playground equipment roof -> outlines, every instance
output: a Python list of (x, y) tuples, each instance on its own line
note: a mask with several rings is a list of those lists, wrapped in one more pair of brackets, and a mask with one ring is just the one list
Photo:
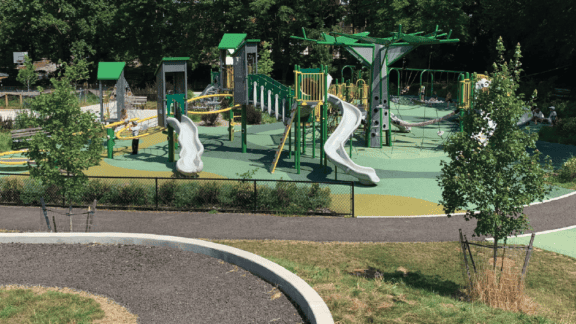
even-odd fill
[(220, 50), (233, 49), (236, 51), (244, 41), (246, 39), (247, 35), (248, 34), (242, 33), (235, 34), (231, 33), (227, 33), (225, 34), (224, 34), (218, 47)]
[(162, 62), (167, 61), (186, 61), (190, 60), (190, 57), (163, 57), (158, 65), (158, 66), (154, 74), (155, 75), (156, 75), (159, 69), (162, 64)]
[[(360, 46), (371, 47), (377, 44), (388, 46), (419, 45), (429, 45), (445, 43), (454, 43), (459, 42), (459, 39), (450, 39), (452, 30), (448, 33), (439, 34), (438, 24), (434, 32), (421, 36), (418, 35), (424, 32), (419, 32), (407, 34), (402, 32), (402, 25), (399, 25), (398, 32), (392, 32), (392, 37), (384, 38), (369, 37), (369, 32), (364, 32), (350, 35), (336, 32), (322, 33), (324, 40), (316, 40), (307, 38), (304, 28), (302, 28), (304, 37), (290, 36), (291, 38), (315, 42), (318, 44), (338, 46)], [(447, 35), (446, 39), (438, 39), (442, 37)]]
[(125, 62), (98, 62), (97, 80), (118, 80), (126, 64)]

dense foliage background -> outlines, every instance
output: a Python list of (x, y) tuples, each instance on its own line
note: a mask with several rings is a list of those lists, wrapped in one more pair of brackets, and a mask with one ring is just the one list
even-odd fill
[[(209, 81), (209, 70), (218, 62), (215, 49), (224, 33), (247, 33), (249, 38), (270, 42), (274, 64), (273, 78), (291, 85), (293, 65), (298, 64), (308, 67), (324, 64), (330, 65), (332, 75), (339, 77), (341, 68), (346, 64), (360, 64), (345, 51), (339, 59), (332, 59), (331, 53), (339, 50), (328, 46), (304, 44), (290, 39), (291, 35), (302, 36), (302, 27), (306, 28), (308, 37), (318, 38), (321, 31), (337, 31), (352, 32), (350, 26), (368, 31), (375, 37), (387, 37), (402, 24), (404, 32), (433, 31), (437, 23), (444, 32), (453, 29), (452, 37), (461, 39), (460, 43), (453, 45), (422, 46), (408, 55), (405, 61), (397, 63), (408, 67), (459, 70), (482, 73), (490, 70), (490, 64), (496, 60), (495, 45), (499, 36), (503, 37), (505, 47), (511, 50), (521, 42), (524, 56), (524, 68), (523, 83), (533, 89), (538, 87), (540, 94), (553, 87), (574, 87), (574, 80), (569, 77), (575, 73), (576, 24), (571, 23), (570, 16), (575, 14), (573, 1), (557, 0), (540, 1), (536, 0), (349, 0), (344, 6), (337, 0), (133, 0), (27, 0), (0, 2), (0, 72), (9, 73), (11, 77), (2, 81), (4, 85), (20, 85), (16, 80), (12, 51), (27, 51), (35, 61), (46, 57), (53, 62), (70, 61), (73, 51), (81, 52), (90, 62), (109, 61), (131, 61), (126, 73), (132, 86), (142, 87), (149, 82), (153, 82), (156, 65), (163, 56), (191, 56), (189, 85), (196, 79), (198, 88), (203, 88)], [(97, 63), (90, 66), (90, 82), (95, 83)], [(310, 46), (308, 55), (301, 55), (306, 46)], [(143, 65), (136, 67), (136, 59)]]

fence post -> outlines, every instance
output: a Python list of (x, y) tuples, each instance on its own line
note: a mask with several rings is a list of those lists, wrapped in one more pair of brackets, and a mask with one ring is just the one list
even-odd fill
[(528, 265), (531, 254), (533, 250), (532, 245), (533, 247), (533, 241), (535, 237), (535, 233), (532, 233), (529, 245), (526, 249), (527, 249), (527, 252), (524, 263), (521, 276), (521, 283), (523, 279), (524, 280), (525, 273)]
[(465, 266), (469, 281), (470, 289), (472, 288), (472, 281), (468, 264), (466, 255), (466, 251), (465, 244), (463, 240), (462, 233), (461, 229), (459, 229), (459, 236), (461, 247), (463, 254)]
[(155, 200), (156, 210), (158, 210), (158, 179), (156, 176), (155, 181), (155, 192), (156, 190)]
[(40, 197), (41, 205), (42, 205), (42, 209), (45, 219), (49, 231), (52, 232), (52, 231), (47, 213), (46, 206), (43, 197)]
[(355, 199), (354, 188), (355, 185), (353, 181), (352, 183), (352, 187), (351, 204), (352, 218), (355, 218), (355, 208), (354, 203)]
[(254, 180), (254, 203), (253, 212), (256, 212), (257, 210), (257, 205), (258, 207), (257, 200), (257, 182), (258, 181)]

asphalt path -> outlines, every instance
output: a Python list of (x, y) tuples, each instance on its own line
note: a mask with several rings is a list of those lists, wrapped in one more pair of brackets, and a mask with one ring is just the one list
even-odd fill
[[(488, 236), (472, 237), (477, 222), (474, 218), (466, 221), (464, 216), (440, 217), (364, 218), (316, 217), (285, 217), (274, 215), (244, 214), (213, 214), (192, 212), (142, 211), (98, 210), (95, 216), (95, 232), (115, 232), (169, 235), (190, 238), (260, 240), (292, 240), (326, 242), (332, 241), (347, 242), (436, 242), (459, 241), (459, 228), (471, 240), (482, 240)], [(576, 193), (563, 198), (525, 207), (524, 211), (533, 229), (524, 233), (547, 231), (576, 225)], [(0, 206), (0, 229), (27, 231), (39, 231), (41, 222), (39, 207)], [(61, 212), (67, 212), (61, 208), (52, 208)]]

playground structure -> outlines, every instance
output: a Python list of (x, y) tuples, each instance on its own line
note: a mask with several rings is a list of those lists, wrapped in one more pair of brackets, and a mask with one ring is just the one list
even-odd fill
[[(98, 78), (100, 85), (100, 116), (108, 131), (108, 158), (113, 158), (114, 139), (126, 140), (141, 138), (150, 135), (156, 121), (159, 129), (165, 128), (168, 136), (168, 160), (173, 163), (176, 140), (182, 148), (177, 166), (178, 171), (186, 175), (200, 172), (203, 168), (201, 158), (204, 148), (199, 139), (197, 126), (186, 116), (190, 114), (215, 114), (230, 111), (229, 140), (234, 141), (235, 118), (241, 118), (241, 140), (242, 154), (247, 151), (246, 105), (251, 104), (279, 120), (286, 126), (269, 171), (274, 172), (286, 142), (289, 143), (289, 159), (293, 154), (295, 171), (300, 174), (300, 154), (306, 154), (306, 128), (312, 127), (312, 159), (316, 154), (316, 130), (320, 135), (320, 163), (326, 172), (328, 159), (339, 169), (359, 179), (362, 184), (376, 184), (379, 180), (374, 169), (357, 165), (351, 161), (353, 136), (361, 124), (365, 124), (364, 132), (367, 147), (383, 147), (383, 130), (387, 138), (387, 143), (392, 146), (390, 126), (394, 125), (403, 132), (410, 132), (410, 127), (421, 127), (447, 120), (471, 108), (470, 97), (474, 93), (469, 74), (462, 71), (405, 69), (391, 68), (391, 64), (419, 45), (424, 44), (453, 43), (449, 33), (446, 40), (437, 39), (446, 34), (438, 34), (439, 30), (429, 35), (403, 34), (401, 29), (393, 37), (380, 39), (367, 37), (368, 32), (351, 35), (332, 36), (323, 34), (325, 42), (312, 40), (320, 44), (344, 46), (367, 67), (372, 69), (372, 79), (368, 83), (361, 79), (361, 70), (355, 79), (332, 83), (332, 78), (324, 66), (314, 69), (304, 69), (295, 65), (295, 84), (292, 89), (269, 77), (257, 73), (257, 40), (247, 39), (247, 34), (225, 34), (219, 44), (220, 56), (220, 72), (210, 72), (212, 81), (197, 98), (187, 99), (187, 57), (170, 57), (162, 59), (156, 71), (156, 78), (158, 87), (157, 116), (128, 119), (121, 115), (125, 107), (124, 99), (129, 88), (124, 77), (124, 62), (103, 62), (99, 63)], [(423, 76), (426, 72), (430, 81), (429, 98), (435, 96), (434, 87), (435, 73), (453, 73), (458, 79), (455, 110), (446, 116), (417, 123), (410, 123), (396, 116), (391, 109), (391, 105), (400, 99), (400, 71), (416, 71), (420, 73), (420, 89), (425, 90)], [(116, 118), (104, 120), (102, 81), (116, 81)], [(334, 132), (328, 138), (328, 102), (340, 109), (342, 118)], [(122, 136), (130, 121), (150, 124), (138, 136)], [(397, 98), (390, 95), (390, 78), (394, 70), (398, 76)], [(223, 97), (235, 100), (228, 108), (213, 110), (218, 105), (223, 105), (218, 99)], [(350, 144), (350, 155), (343, 149), (348, 140)], [(350, 69), (355, 76), (352, 66), (346, 66), (341, 70)], [(234, 116), (235, 110), (241, 110), (241, 116)], [(166, 89), (171, 78), (173, 89)], [(292, 37), (309, 41), (303, 29), (304, 38)], [(425, 92), (420, 102), (427, 102)], [(463, 132), (461, 120), (459, 130)], [(293, 137), (295, 146), (293, 151), (292, 146)], [(174, 130), (180, 136), (175, 137)]]

